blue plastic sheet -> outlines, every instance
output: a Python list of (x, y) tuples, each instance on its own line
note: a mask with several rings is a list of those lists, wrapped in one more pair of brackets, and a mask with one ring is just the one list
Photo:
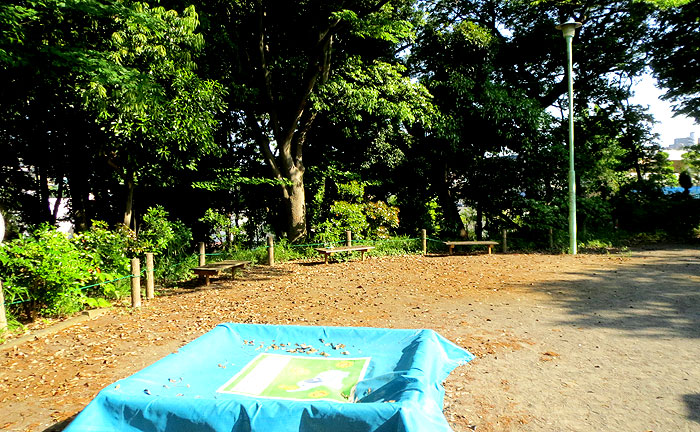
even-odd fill
[[(69, 432), (88, 431), (225, 431), (232, 432), (255, 431), (353, 431), (451, 431), (442, 413), (444, 390), (441, 383), (454, 368), (473, 359), (473, 355), (431, 330), (410, 330), (366, 328), (222, 324), (170, 355), (131, 376), (104, 388), (65, 430)], [(270, 367), (271, 373), (261, 373), (263, 366)], [(303, 359), (319, 359), (305, 364)], [(290, 371), (301, 375), (290, 378)], [(331, 400), (335, 391), (337, 400)]]

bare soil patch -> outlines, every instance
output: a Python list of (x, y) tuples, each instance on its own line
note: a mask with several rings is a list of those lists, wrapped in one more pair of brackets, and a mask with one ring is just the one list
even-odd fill
[(137, 311), (118, 306), (99, 317), (0, 351), (0, 430), (21, 431), (61, 430), (103, 387), (158, 360), (222, 322), (386, 327), (391, 328), (431, 328), (475, 354), (478, 359), (454, 371), (446, 382), (445, 414), (455, 431), (561, 431), (620, 430), (633, 431), (700, 430), (700, 254), (699, 248), (669, 247), (617, 255), (482, 254), (385, 257), (324, 265), (319, 260), (249, 268), (234, 280), (221, 279), (206, 288), (169, 290)]

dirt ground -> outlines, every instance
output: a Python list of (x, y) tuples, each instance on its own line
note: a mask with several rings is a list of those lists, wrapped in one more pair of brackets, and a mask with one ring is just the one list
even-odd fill
[(172, 290), (146, 303), (139, 311), (118, 306), (95, 318), (9, 348), (0, 346), (0, 429), (16, 431), (59, 431), (104, 387), (158, 360), (222, 322), (359, 326), (433, 329), (478, 356), (474, 361), (455, 370), (446, 381), (445, 415), (455, 431), (700, 431), (700, 248), (667, 246), (612, 255), (478, 254), (386, 257), (324, 265), (319, 260), (249, 268), (234, 280), (220, 279), (207, 288)]

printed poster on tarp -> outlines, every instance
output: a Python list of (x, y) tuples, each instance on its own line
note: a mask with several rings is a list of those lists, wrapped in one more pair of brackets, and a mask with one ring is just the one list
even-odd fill
[(370, 358), (315, 358), (264, 353), (259, 355), (226, 383), (217, 390), (217, 392), (258, 397), (292, 400), (327, 400), (341, 402), (352, 402), (355, 398), (354, 391), (356, 386), (364, 377)]

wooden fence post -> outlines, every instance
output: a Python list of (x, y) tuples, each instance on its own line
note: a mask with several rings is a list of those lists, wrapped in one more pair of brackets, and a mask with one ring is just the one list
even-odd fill
[(132, 307), (136, 308), (141, 307), (141, 298), (140, 275), (140, 263), (138, 258), (133, 258), (131, 261), (132, 274), (131, 285), (131, 289)]
[(274, 242), (273, 237), (270, 233), (267, 238), (268, 252), (268, 262), (269, 266), (273, 266), (274, 264)]
[(5, 308), (4, 301), (4, 297), (2, 285), (2, 283), (0, 280), (0, 331), (7, 329), (7, 321)]
[(206, 263), (205, 242), (199, 242), (199, 266), (204, 266)]
[(504, 229), (502, 231), (502, 252), (505, 253), (507, 252), (507, 231), (508, 230)]
[(154, 258), (153, 253), (146, 253), (146, 298), (150, 300), (154, 298)]
[(422, 253), (424, 257), (427, 253), (427, 233), (426, 229), (422, 229), (421, 233), (422, 249)]
[[(4, 301), (4, 297), (2, 285), (2, 281), (0, 281), (0, 331), (7, 329), (7, 321)], [(0, 212), (0, 245), (3, 241), (5, 232), (5, 226), (3, 217)]]
[(352, 245), (352, 234), (350, 230), (346, 230), (346, 246), (351, 247)]

